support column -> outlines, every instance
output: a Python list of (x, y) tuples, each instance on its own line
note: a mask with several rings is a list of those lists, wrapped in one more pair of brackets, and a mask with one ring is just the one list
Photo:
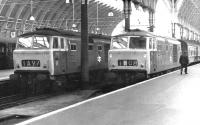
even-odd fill
[(88, 19), (87, 6), (88, 0), (81, 0), (81, 81), (83, 82), (87, 82), (85, 83), (89, 82), (89, 75), (88, 60)]
[(124, 6), (125, 22), (125, 31), (128, 32), (130, 31), (130, 21), (131, 7), (131, 0), (123, 0)]
[(154, 17), (154, 12), (153, 11), (149, 11), (149, 30), (150, 32), (154, 32), (154, 22), (155, 24)]

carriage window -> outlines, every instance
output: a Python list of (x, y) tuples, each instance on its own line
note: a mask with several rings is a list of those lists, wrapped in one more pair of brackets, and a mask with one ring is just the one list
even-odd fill
[(100, 45), (98, 45), (97, 48), (98, 51), (102, 51), (102, 46)]
[(76, 51), (77, 50), (77, 46), (76, 43), (71, 43), (70, 48), (72, 51)]
[(58, 48), (58, 39), (59, 38), (55, 37), (53, 39), (53, 48)]
[(111, 42), (112, 46), (111, 44), (111, 49), (123, 49), (128, 47), (128, 37), (116, 37), (112, 38), (112, 44)]
[(62, 49), (64, 49), (64, 38), (60, 38), (61, 46)]
[(146, 38), (142, 37), (131, 37), (130, 39), (130, 43), (129, 48), (138, 49), (146, 49)]

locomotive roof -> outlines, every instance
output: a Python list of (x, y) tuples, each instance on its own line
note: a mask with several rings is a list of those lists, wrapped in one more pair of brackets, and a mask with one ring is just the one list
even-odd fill
[(153, 33), (146, 31), (138, 29), (133, 29), (135, 30), (132, 30), (128, 32), (117, 35), (115, 36), (155, 36)]
[(68, 31), (56, 29), (48, 28), (39, 28), (41, 29), (37, 29), (34, 31), (25, 33), (19, 36), (23, 37), (28, 36), (32, 35), (30, 36), (35, 35), (40, 35), (55, 36), (66, 36), (64, 35), (73, 36), (79, 36), (79, 33), (77, 32)]
[[(67, 30), (54, 29), (50, 28), (39, 28), (41, 29), (36, 29), (36, 31), (28, 32), (21, 35), (19, 36), (23, 37), (35, 35), (40, 35), (55, 36), (65, 36), (80, 37), (81, 35), (81, 33), (80, 32), (76, 32)], [(111, 37), (109, 36), (98, 34), (89, 34), (88, 33), (89, 37), (99, 39), (105, 39), (109, 40)]]

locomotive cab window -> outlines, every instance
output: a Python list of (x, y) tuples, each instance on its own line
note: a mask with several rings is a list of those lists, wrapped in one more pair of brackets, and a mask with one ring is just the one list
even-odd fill
[(129, 48), (136, 49), (146, 49), (146, 38), (142, 37), (130, 37), (130, 41)]
[(89, 44), (88, 46), (88, 50), (91, 50), (89, 51), (93, 50), (93, 44)]
[(77, 49), (77, 44), (75, 43), (71, 43), (70, 46), (71, 51), (76, 51)]
[(123, 49), (128, 48), (128, 37), (123, 37), (125, 36), (121, 37), (113, 37), (111, 43), (111, 49)]
[(28, 36), (24, 37), (21, 37), (18, 39), (16, 49), (27, 49), (25, 48), (31, 49), (29, 48), (34, 49), (48, 49), (50, 47), (49, 42), (49, 38), (45, 36)]
[(64, 38), (60, 38), (61, 48), (62, 49), (64, 49)]
[(57, 37), (53, 37), (53, 48), (59, 48), (58, 38)]
[(152, 49), (153, 48), (152, 43), (153, 45), (152, 41), (152, 38), (149, 38), (149, 49)]

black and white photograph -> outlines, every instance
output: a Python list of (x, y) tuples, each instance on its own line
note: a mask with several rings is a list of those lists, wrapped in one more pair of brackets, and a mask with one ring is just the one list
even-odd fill
[(200, 24), (200, 0), (0, 0), (0, 125), (200, 125)]

